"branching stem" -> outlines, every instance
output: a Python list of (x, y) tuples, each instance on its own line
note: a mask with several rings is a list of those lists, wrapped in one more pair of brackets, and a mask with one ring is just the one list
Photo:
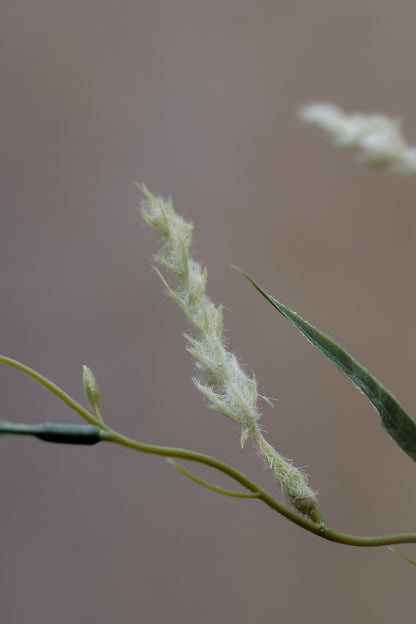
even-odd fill
[[(63, 390), (44, 376), (23, 364), (11, 358), (0, 355), (0, 363), (10, 366), (29, 376), (52, 392), (91, 425), (97, 426), (100, 430), (99, 436), (100, 440), (114, 443), (127, 448), (141, 452), (172, 458), (187, 460), (206, 465), (223, 473), (238, 483), (269, 507), (295, 524), (312, 533), (327, 540), (350, 546), (365, 547), (374, 547), (405, 543), (416, 543), (416, 534), (400, 534), (375, 537), (362, 537), (341, 533), (330, 528), (318, 512), (312, 519), (301, 516), (281, 503), (242, 473), (225, 463), (208, 455), (185, 449), (148, 444), (131, 439), (115, 431), (97, 419)], [(42, 434), (48, 434), (47, 425), (43, 425)], [(64, 427), (60, 431), (60, 442), (63, 442)], [(207, 487), (207, 483), (197, 478), (193, 479)], [(51, 431), (55, 434), (56, 425), (50, 424)], [(190, 476), (189, 472), (183, 468), (183, 472)], [(213, 485), (212, 489), (223, 490)], [(220, 493), (230, 493), (225, 490)]]
[(106, 429), (101, 435), (102, 439), (142, 452), (192, 461), (209, 466), (225, 474), (250, 491), (257, 494), (257, 498), (263, 501), (266, 505), (292, 522), (312, 533), (329, 541), (351, 546), (364, 547), (375, 547), (403, 543), (416, 543), (416, 534), (401, 534), (364, 537), (345, 534), (332, 529), (327, 525), (321, 516), (317, 517), (315, 522), (299, 515), (275, 499), (258, 485), (236, 469), (215, 458), (193, 451), (178, 448), (152, 445), (139, 442), (126, 437), (110, 429)]

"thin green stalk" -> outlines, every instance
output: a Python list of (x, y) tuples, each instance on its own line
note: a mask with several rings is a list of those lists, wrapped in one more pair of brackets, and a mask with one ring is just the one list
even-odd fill
[[(143, 443), (134, 440), (122, 435), (111, 429), (106, 429), (101, 432), (101, 439), (107, 441), (142, 452), (168, 457), (182, 459), (204, 464), (225, 474), (237, 482), (251, 492), (256, 493), (258, 498), (271, 508), (299, 526), (319, 535), (322, 528), (327, 525), (321, 516), (316, 517), (316, 523), (299, 515), (275, 499), (246, 476), (238, 470), (219, 460), (210, 456), (194, 451), (173, 447), (168, 447)], [(416, 542), (416, 534), (414, 538)]]
[(390, 547), (389, 546), (389, 550), (396, 555), (405, 561), (415, 566), (416, 566), (416, 562), (410, 558), (404, 555), (394, 548)]
[(416, 534), (398, 534), (379, 536), (355, 536), (339, 532), (330, 528), (325, 522), (321, 516), (316, 516), (316, 523), (299, 515), (278, 501), (239, 471), (219, 460), (204, 454), (184, 449), (146, 444), (128, 438), (108, 428), (100, 434), (102, 439), (129, 448), (142, 452), (168, 457), (175, 457), (207, 465), (227, 475), (250, 491), (257, 494), (257, 498), (261, 500), (269, 507), (295, 524), (316, 535), (330, 541), (346, 545), (361, 547), (375, 547), (403, 543), (416, 543)]
[[(137, 451), (172, 458), (176, 458), (204, 464), (225, 474), (245, 488), (270, 508), (302, 528), (326, 540), (346, 545), (361, 547), (374, 547), (405, 543), (416, 543), (416, 534), (399, 534), (374, 537), (362, 537), (341, 533), (330, 528), (319, 513), (315, 513), (312, 519), (301, 516), (285, 506), (239, 471), (223, 462), (210, 456), (190, 450), (142, 443), (129, 438), (113, 430), (90, 414), (86, 409), (55, 384), (48, 379), (29, 367), (11, 358), (0, 355), (0, 363), (10, 366), (31, 377), (53, 393), (89, 423), (99, 428), (99, 440), (112, 442)], [(41, 439), (48, 441), (57, 441), (57, 435), (56, 424), (42, 424), (40, 428), (31, 426), (32, 432), (24, 425), (12, 425), (4, 422), (5, 433), (16, 433), (13, 429), (38, 437), (41, 430)], [(74, 437), (73, 424), (59, 427), (59, 442), (65, 442), (64, 438), (68, 435), (68, 443), (74, 443)], [(192, 475), (193, 479), (205, 486), (218, 491), (222, 490), (203, 481)], [(192, 476), (189, 472), (181, 467), (181, 471), (188, 476)], [(229, 493), (226, 489), (220, 493)], [(6, 431), (9, 424), (10, 431)]]
[(214, 485), (198, 477), (191, 472), (186, 469), (177, 462), (171, 458), (167, 458), (168, 463), (182, 474), (191, 480), (200, 485), (208, 489), (217, 493), (231, 497), (240, 498), (259, 498), (259, 492), (239, 492), (222, 488)]
[(0, 355), (0, 362), (6, 365), (16, 369), (32, 378), (53, 393), (72, 409), (78, 413), (84, 420), (93, 425), (102, 426), (102, 423), (99, 421), (82, 406), (63, 390), (51, 381), (33, 369), (16, 360), (13, 359), (6, 356)]

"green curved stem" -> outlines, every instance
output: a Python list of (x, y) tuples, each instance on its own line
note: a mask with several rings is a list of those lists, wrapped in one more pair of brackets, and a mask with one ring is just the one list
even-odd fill
[(259, 497), (259, 492), (252, 492), (248, 493), (244, 492), (238, 492), (230, 490), (225, 489), (214, 485), (198, 477), (191, 472), (187, 470), (177, 462), (171, 458), (167, 458), (167, 462), (173, 467), (185, 476), (191, 480), (204, 487), (215, 492), (232, 497), (241, 498), (255, 498)]
[(77, 402), (63, 390), (51, 381), (33, 369), (25, 365), (18, 361), (0, 354), (0, 362), (6, 365), (16, 369), (35, 380), (54, 394), (72, 409), (78, 413), (82, 418), (91, 424), (99, 426), (103, 424), (99, 421), (80, 404)]
[[(405, 543), (416, 543), (416, 534), (400, 534), (375, 537), (365, 537), (355, 536), (338, 532), (330, 528), (317, 512), (311, 519), (299, 515), (278, 501), (239, 471), (216, 458), (197, 452), (179, 448), (154, 445), (139, 442), (122, 435), (99, 421), (82, 406), (55, 384), (37, 372), (21, 363), (5, 356), (0, 355), (0, 363), (10, 366), (29, 376), (53, 393), (88, 422), (100, 428), (99, 436), (100, 440), (112, 442), (137, 451), (166, 457), (183, 459), (207, 465), (227, 475), (248, 490), (270, 508), (302, 528), (326, 540), (346, 545), (361, 547), (374, 547)], [(63, 442), (63, 436), (68, 435), (62, 428), (59, 433), (59, 441)], [(203, 482), (203, 486), (215, 487)], [(41, 433), (48, 434), (44, 427)], [(199, 481), (192, 475), (193, 480)], [(184, 474), (188, 472), (183, 469)], [(57, 435), (54, 430), (53, 435)], [(46, 439), (44, 435), (42, 439)]]
[(330, 541), (346, 545), (361, 547), (375, 547), (403, 543), (416, 543), (416, 534), (397, 534), (372, 537), (363, 537), (346, 534), (330, 529), (321, 516), (314, 521), (299, 515), (278, 501), (239, 471), (219, 460), (204, 454), (184, 449), (146, 444), (128, 438), (110, 429), (101, 431), (101, 439), (119, 444), (122, 446), (143, 452), (168, 457), (174, 457), (204, 464), (224, 473), (250, 491), (257, 494), (257, 498), (261, 500), (269, 507), (295, 524), (316, 535)]

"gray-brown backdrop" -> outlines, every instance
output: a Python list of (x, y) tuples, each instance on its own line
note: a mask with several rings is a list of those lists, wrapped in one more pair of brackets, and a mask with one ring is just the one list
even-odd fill
[[(415, 1), (245, 0), (3, 0), (1, 8), (1, 186), (1, 351), (40, 370), (82, 401), (81, 365), (91, 365), (102, 388), (104, 416), (113, 427), (140, 440), (201, 450), (231, 463), (273, 490), (274, 486), (250, 448), (240, 451), (238, 427), (206, 408), (190, 381), (193, 368), (181, 334), (188, 327), (150, 268), (157, 237), (143, 225), (136, 211), (140, 196), (132, 181), (144, 181), (154, 192), (173, 196), (177, 210), (195, 223), (194, 255), (209, 268), (208, 294), (225, 305), (228, 342), (260, 380), (261, 392), (280, 399), (274, 410), (264, 403), (264, 424), (271, 442), (299, 465), (308, 467), (311, 485), (320, 490), (321, 510), (332, 526), (351, 533), (370, 534), (416, 530), (415, 467), (382, 432), (378, 417), (367, 401), (228, 265), (241, 264), (277, 297), (344, 344), (415, 413), (415, 298), (414, 289), (416, 182), (362, 169), (349, 155), (337, 152), (317, 131), (299, 124), (294, 111), (307, 100), (331, 100), (348, 110), (381, 111), (405, 118), (407, 138), (416, 142), (416, 5)], [(255, 501), (235, 501), (201, 489), (171, 469), (164, 460), (104, 444), (90, 448), (57, 447), (32, 440), (2, 439), (0, 457), (1, 509), (0, 618), (3, 623), (195, 623), (308, 622), (330, 623), (411, 621), (414, 616), (415, 570), (384, 549), (355, 549), (327, 543), (295, 527)], [(0, 368), (1, 418), (31, 422), (78, 422), (77, 416), (29, 379), (4, 367)], [(203, 473), (213, 481), (226, 483), (213, 474)], [(408, 546), (401, 549), (412, 557), (416, 551)]]

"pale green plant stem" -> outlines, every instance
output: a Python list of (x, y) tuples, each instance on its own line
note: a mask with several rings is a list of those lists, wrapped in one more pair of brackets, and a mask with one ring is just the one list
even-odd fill
[(389, 547), (389, 550), (396, 555), (405, 561), (415, 566), (416, 566), (416, 561), (415, 561), (399, 552), (395, 548)]
[(30, 377), (45, 387), (59, 398), (72, 409), (78, 413), (88, 423), (99, 426), (103, 424), (80, 404), (77, 402), (63, 390), (47, 378), (31, 368), (18, 361), (6, 356), (0, 355), (0, 362), (6, 365), (16, 369)]
[[(330, 541), (346, 545), (362, 547), (373, 547), (404, 543), (416, 543), (416, 534), (400, 534), (375, 537), (365, 537), (355, 536), (338, 532), (330, 528), (319, 513), (315, 514), (313, 521), (298, 514), (285, 506), (252, 481), (241, 472), (221, 461), (208, 455), (185, 449), (148, 444), (131, 439), (115, 431), (96, 418), (58, 386), (42, 375), (29, 367), (11, 358), (0, 355), (0, 362), (16, 369), (34, 379), (53, 393), (90, 424), (95, 425), (101, 429), (100, 436), (101, 440), (115, 443), (127, 448), (141, 452), (172, 458), (176, 458), (204, 464), (225, 474), (254, 494), (253, 498), (260, 499), (269, 507), (295, 524), (316, 535)], [(224, 490), (220, 493), (226, 494), (228, 490)], [(198, 478), (194, 479), (198, 482)]]
[(236, 469), (215, 458), (193, 451), (172, 447), (159, 446), (142, 443), (128, 438), (110, 429), (106, 429), (101, 435), (103, 440), (107, 440), (138, 451), (168, 457), (174, 457), (204, 464), (218, 470), (233, 479), (252, 492), (257, 494), (256, 498), (261, 500), (272, 509), (306, 530), (330, 541), (352, 546), (365, 547), (374, 547), (402, 543), (416, 543), (416, 534), (400, 534), (371, 537), (355, 536), (339, 532), (329, 528), (321, 516), (316, 518), (316, 523), (299, 515), (285, 506)]
[(198, 477), (191, 472), (186, 469), (177, 462), (168, 456), (167, 461), (170, 465), (178, 470), (182, 474), (187, 477), (191, 480), (200, 485), (208, 489), (217, 493), (225, 495), (230, 497), (241, 498), (258, 498), (260, 492), (238, 492), (230, 490), (225, 489), (214, 485)]

